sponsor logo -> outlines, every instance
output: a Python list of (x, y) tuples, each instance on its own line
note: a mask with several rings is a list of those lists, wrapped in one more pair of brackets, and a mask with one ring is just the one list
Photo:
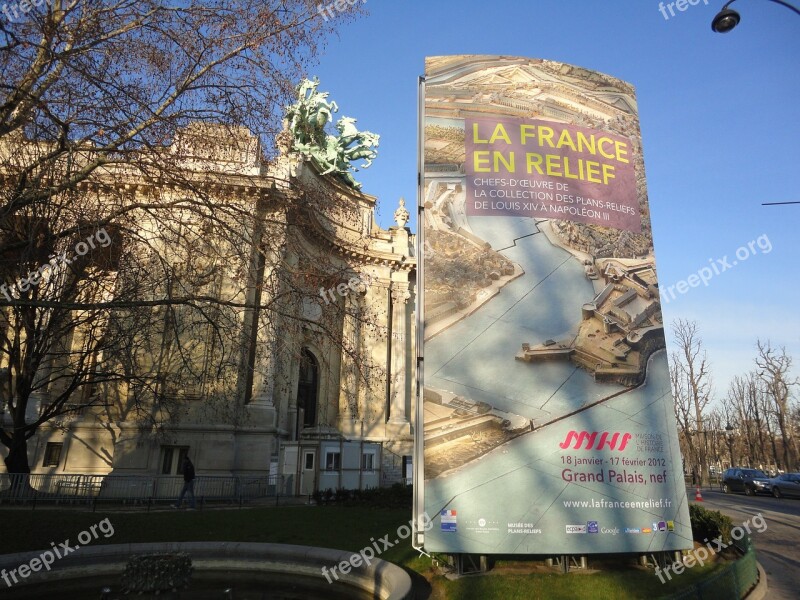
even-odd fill
[(566, 534), (583, 534), (587, 533), (587, 525), (566, 525)]
[(658, 531), (662, 532), (667, 531), (667, 523), (664, 521), (659, 521), (657, 525)]
[(595, 534), (599, 532), (599, 526), (598, 521), (588, 521), (587, 523), (587, 527), (588, 533), (593, 533)]
[[(629, 433), (623, 433), (617, 432), (612, 434), (608, 432), (593, 432), (583, 431), (579, 432), (570, 430), (563, 442), (559, 444), (560, 448), (565, 449), (571, 447), (576, 450), (582, 449), (591, 450), (591, 449), (602, 450), (607, 446), (610, 450), (614, 450), (623, 451), (633, 436)], [(596, 440), (599, 444), (595, 447)]]
[(646, 528), (642, 528), (640, 533), (647, 534), (653, 533), (653, 529), (648, 527)]
[(461, 526), (463, 531), (471, 532), (479, 534), (489, 534), (492, 532), (500, 532), (500, 521), (488, 518), (480, 517), (476, 519), (462, 519)]
[(674, 521), (668, 520), (670, 521), (666, 521), (667, 530), (671, 532), (675, 530)]
[(605, 527), (600, 530), (604, 534), (618, 535), (619, 533), (619, 529), (617, 528), (605, 528)]
[(625, 528), (623, 533), (630, 534), (638, 534), (642, 532), (641, 529), (637, 528)]
[(446, 532), (456, 532), (457, 528), (457, 510), (443, 510), (440, 512), (441, 524), (441, 531)]

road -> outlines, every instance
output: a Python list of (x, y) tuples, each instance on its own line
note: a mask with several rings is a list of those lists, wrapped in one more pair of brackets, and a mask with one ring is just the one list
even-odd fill
[[(766, 496), (747, 497), (741, 494), (724, 494), (718, 491), (703, 491), (704, 505), (707, 509), (717, 510), (731, 517), (736, 527), (759, 513), (766, 519), (767, 528), (760, 534), (751, 524), (752, 536), (757, 552), (757, 557), (767, 574), (769, 591), (766, 597), (772, 600), (796, 600), (800, 587), (800, 499), (778, 499)], [(694, 489), (690, 487), (690, 498), (694, 498)]]

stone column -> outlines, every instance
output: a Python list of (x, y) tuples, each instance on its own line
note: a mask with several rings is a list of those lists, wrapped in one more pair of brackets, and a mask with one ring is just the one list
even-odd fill
[[(255, 330), (255, 342), (253, 368), (252, 396), (245, 407), (251, 415), (257, 415), (261, 425), (272, 427), (276, 427), (276, 380), (278, 376), (278, 348), (277, 337), (280, 326), (279, 317), (261, 310), (254, 310), (249, 326)], [(253, 294), (253, 301), (265, 305), (273, 301), (276, 292), (270, 287), (274, 284), (272, 277), (274, 270), (280, 268), (282, 258), (281, 251), (268, 251), (265, 263), (260, 270), (257, 285), (262, 288), (259, 294)]]
[(405, 426), (410, 426), (406, 413), (407, 379), (406, 349), (407, 345), (406, 335), (408, 316), (408, 301), (411, 296), (407, 282), (394, 281), (391, 288), (392, 302), (392, 337), (390, 341), (392, 352), (390, 376), (390, 409), (389, 424)]
[[(258, 336), (258, 347), (256, 351), (255, 366), (254, 390), (251, 402), (245, 406), (250, 407), (268, 408), (274, 413), (275, 409), (274, 405), (276, 377), (276, 351), (274, 340), (265, 338)], [(274, 417), (272, 425), (274, 425)]]
[[(358, 374), (353, 360), (346, 352), (342, 352), (341, 357), (338, 408), (338, 419), (339, 429), (344, 436), (353, 437), (360, 435), (360, 420), (364, 418), (359, 413), (358, 399), (359, 387)], [(350, 346), (355, 355), (359, 356), (361, 349), (361, 328), (360, 324), (361, 312), (361, 296), (366, 290), (362, 283), (363, 290), (359, 289), (347, 295), (345, 300), (348, 309), (343, 320), (343, 335), (344, 343)]]

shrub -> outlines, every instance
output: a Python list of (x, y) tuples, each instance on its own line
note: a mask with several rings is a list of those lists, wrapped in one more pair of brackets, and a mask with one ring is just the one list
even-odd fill
[(711, 540), (720, 536), (725, 543), (729, 543), (731, 539), (731, 531), (733, 528), (733, 521), (727, 516), (718, 511), (712, 511), (696, 504), (691, 504), (689, 508), (690, 515), (690, 519), (694, 540), (701, 543), (705, 543), (704, 540)]
[(313, 493), (312, 496), (317, 505), (328, 504), (334, 504), (350, 506), (367, 506), (377, 508), (412, 508), (412, 487), (397, 483), (390, 487), (347, 490), (339, 487), (335, 492), (330, 488), (322, 492), (318, 491)]

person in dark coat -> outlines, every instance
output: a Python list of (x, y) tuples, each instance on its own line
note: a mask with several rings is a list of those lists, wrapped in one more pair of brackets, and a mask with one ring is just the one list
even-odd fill
[(180, 508), (184, 497), (188, 492), (191, 498), (190, 505), (191, 510), (196, 508), (195, 500), (194, 487), (195, 473), (195, 469), (193, 464), (187, 454), (184, 458), (182, 465), (182, 471), (184, 480), (184, 484), (176, 504), (172, 506), (175, 508)]

